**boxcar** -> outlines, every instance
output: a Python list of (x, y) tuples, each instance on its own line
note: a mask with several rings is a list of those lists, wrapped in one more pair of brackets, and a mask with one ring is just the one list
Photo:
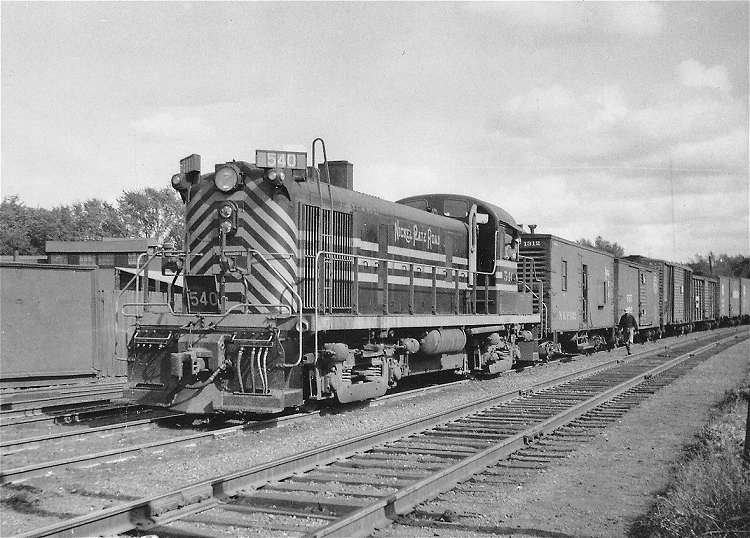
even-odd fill
[(632, 314), (638, 322), (640, 335), (644, 338), (656, 336), (659, 328), (659, 275), (657, 270), (647, 265), (637, 263), (631, 260), (623, 259), (615, 259), (615, 267), (616, 299), (613, 324), (617, 323), (621, 315), (626, 311)]
[(114, 277), (112, 269), (98, 269), (93, 266), (78, 266), (51, 264), (4, 263), (0, 264), (0, 312), (0, 333), (2, 337), (2, 355), (0, 367), (0, 386), (7, 387), (51, 384), (107, 377), (116, 377), (125, 375), (125, 363), (114, 359), (115, 346), (113, 326), (114, 300)]
[(692, 284), (692, 270), (686, 266), (662, 260), (635, 255), (625, 256), (625, 258), (651, 267), (657, 271), (659, 276), (659, 325), (662, 332), (668, 334), (674, 334), (692, 331), (692, 313), (693, 309)]
[(714, 327), (718, 318), (718, 310), (716, 306), (718, 278), (699, 275), (692, 275), (692, 300), (693, 298), (692, 319), (693, 323), (698, 327), (704, 329)]
[(527, 281), (538, 279), (543, 282), (544, 324), (543, 339), (560, 344), (568, 351), (585, 351), (604, 347), (615, 317), (614, 256), (549, 234), (522, 234), (520, 250), (523, 265), (523, 279)]
[(729, 305), (729, 317), (734, 320), (737, 320), (742, 316), (740, 294), (741, 287), (740, 282), (740, 278), (734, 277), (730, 277), (728, 280), (728, 285), (729, 295), (728, 299)]
[(747, 323), (750, 319), (750, 278), (740, 278), (740, 318), (743, 323)]
[(717, 295), (718, 299), (718, 312), (720, 320), (723, 322), (730, 318), (729, 305), (729, 283), (730, 277), (722, 276), (718, 276), (718, 282), (719, 282)]

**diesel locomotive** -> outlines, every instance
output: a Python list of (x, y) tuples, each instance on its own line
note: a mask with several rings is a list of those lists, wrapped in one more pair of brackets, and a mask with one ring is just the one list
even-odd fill
[[(446, 194), (417, 195), (393, 203), (353, 190), (353, 166), (345, 161), (328, 161), (322, 139), (313, 142), (310, 162), (306, 152), (257, 150), (254, 163), (236, 160), (215, 165), (214, 171), (203, 174), (198, 154), (184, 158), (171, 182), (185, 204), (185, 238), (183, 250), (160, 250), (162, 270), (181, 283), (181, 292), (160, 303), (149, 302), (147, 292), (140, 301), (121, 305), (120, 312), (129, 323), (127, 399), (141, 404), (163, 406), (187, 413), (274, 413), (312, 401), (333, 400), (344, 403), (378, 397), (407, 376), (444, 371), (496, 373), (510, 368), (516, 360), (536, 360), (540, 314), (534, 310), (534, 286), (518, 279), (518, 260), (521, 228), (509, 213), (497, 206), (469, 196)], [(316, 148), (322, 149), (322, 159), (316, 163)], [(148, 261), (138, 269), (148, 270)]]

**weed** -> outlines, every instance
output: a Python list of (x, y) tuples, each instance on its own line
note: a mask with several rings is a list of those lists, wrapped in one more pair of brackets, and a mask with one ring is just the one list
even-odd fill
[(745, 379), (744, 388), (727, 391), (724, 397), (716, 406), (709, 422), (700, 429), (695, 438), (684, 450), (681, 459), (676, 464), (672, 482), (657, 498), (650, 512), (631, 525), (630, 537), (681, 537), (714, 536), (719, 537), (750, 536), (750, 473), (741, 456), (745, 433), (747, 381)]

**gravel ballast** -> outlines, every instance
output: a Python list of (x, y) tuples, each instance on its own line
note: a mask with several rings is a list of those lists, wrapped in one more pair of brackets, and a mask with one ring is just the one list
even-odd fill
[[(274, 429), (244, 433), (197, 443), (193, 446), (168, 447), (102, 464), (66, 468), (44, 477), (30, 479), (22, 484), (3, 486), (0, 491), (3, 506), (0, 534), (8, 535), (54, 523), (71, 516), (84, 514), (137, 498), (167, 492), (184, 485), (267, 462), (347, 438), (382, 429), (398, 423), (447, 409), (485, 396), (524, 389), (536, 383), (589, 367), (626, 354), (624, 349), (576, 358), (568, 363), (554, 363), (484, 381), (470, 381), (445, 387), (433, 392), (416, 393), (405, 399), (384, 400), (367, 407), (347, 407), (338, 412), (289, 423)], [(636, 351), (663, 348), (665, 341), (636, 347)]]
[(427, 525), (408, 516), (398, 523), (376, 534), (379, 538), (399, 536), (484, 536), (491, 535), (520, 537), (559, 536), (621, 537), (627, 535), (632, 522), (648, 510), (656, 495), (669, 481), (672, 463), (678, 456), (681, 448), (705, 422), (713, 405), (738, 383), (750, 369), (750, 343), (746, 340), (725, 350), (698, 366), (633, 409), (591, 441), (580, 445), (575, 451), (542, 471), (531, 470), (519, 486), (503, 484), (501, 467), (494, 467), (478, 480), (462, 484), (455, 489), (417, 507), (419, 514), (446, 515)]

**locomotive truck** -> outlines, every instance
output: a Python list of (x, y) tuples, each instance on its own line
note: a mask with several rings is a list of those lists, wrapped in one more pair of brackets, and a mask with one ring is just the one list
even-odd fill
[[(170, 182), (185, 203), (185, 238), (183, 250), (161, 250), (162, 270), (182, 279), (183, 293), (162, 303), (149, 303), (146, 292), (142, 301), (121, 305), (120, 311), (129, 324), (127, 398), (137, 403), (167, 407), (188, 413), (269, 413), (299, 406), (311, 401), (336, 400), (343, 403), (379, 397), (406, 376), (443, 371), (496, 373), (510, 368), (515, 361), (538, 359), (536, 338), (541, 317), (533, 310), (534, 287), (518, 279), (517, 263), (521, 229), (509, 213), (497, 206), (469, 196), (446, 194), (415, 196), (393, 203), (353, 190), (353, 167), (348, 161), (328, 161), (322, 139), (313, 141), (311, 163), (306, 152), (257, 150), (254, 163), (235, 160), (215, 165), (213, 172), (203, 173), (199, 155), (185, 157)], [(323, 159), (316, 165), (315, 148), (322, 149)], [(148, 270), (148, 260), (138, 271)]]

